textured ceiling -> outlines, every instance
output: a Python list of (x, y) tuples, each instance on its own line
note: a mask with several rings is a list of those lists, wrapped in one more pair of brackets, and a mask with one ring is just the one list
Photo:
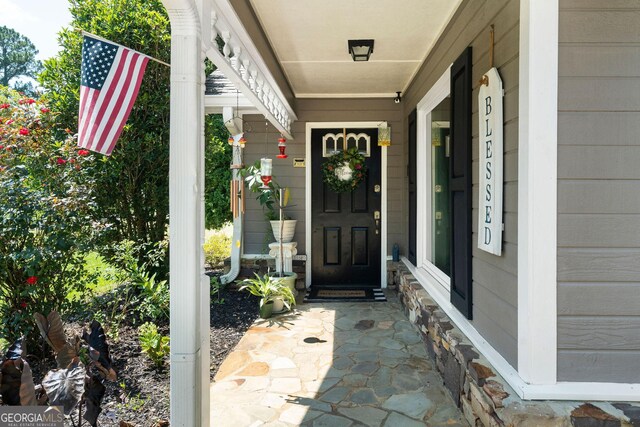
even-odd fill
[[(458, 6), (460, 0), (250, 0), (264, 30), (297, 97), (354, 97), (395, 96), (395, 92), (404, 90)], [(347, 44), (348, 39), (375, 39), (374, 51), (368, 62), (353, 62), (349, 54)]]

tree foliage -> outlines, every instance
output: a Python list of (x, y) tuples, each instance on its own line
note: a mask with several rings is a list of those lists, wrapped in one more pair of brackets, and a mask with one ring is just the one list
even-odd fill
[(31, 41), (25, 36), (6, 26), (0, 26), (0, 85), (9, 86), (10, 81), (16, 77), (30, 77), (35, 78), (41, 67), (41, 62), (35, 59), (38, 51)]
[[(129, 239), (141, 245), (164, 240), (168, 218), (169, 129), (169, 68), (150, 60), (139, 93), (113, 154), (94, 164), (92, 197), (97, 206), (94, 218), (108, 224), (98, 241), (106, 248), (112, 243)], [(166, 62), (170, 60), (170, 28), (165, 9), (159, 0), (70, 0), (71, 26), (85, 30)], [(59, 119), (63, 126), (76, 132), (78, 115), (82, 34), (70, 29), (63, 29), (59, 34), (59, 42), (63, 48), (57, 57), (45, 61), (44, 70), (38, 77), (54, 110), (60, 111)]]
[(231, 220), (230, 203), (230, 193), (229, 182), (231, 178), (231, 172), (229, 168), (232, 158), (232, 149), (226, 139), (228, 132), (224, 126), (221, 115), (210, 115), (205, 117), (205, 167), (206, 171), (205, 178), (205, 226), (209, 229), (218, 229), (225, 223)]
[[(94, 164), (92, 196), (98, 208), (95, 212), (95, 219), (108, 224), (99, 242), (105, 249), (111, 243), (132, 240), (142, 247), (164, 239), (168, 223), (169, 201), (169, 68), (150, 60), (139, 93), (128, 120), (111, 157), (104, 157)], [(170, 25), (165, 9), (160, 0), (70, 0), (71, 26), (82, 29), (166, 62), (170, 61)], [(45, 61), (44, 70), (38, 77), (54, 110), (60, 112), (59, 120), (65, 128), (77, 131), (82, 35), (71, 29), (62, 29), (59, 34), (59, 42), (63, 48), (57, 57)], [(230, 150), (226, 145), (226, 133), (219, 117), (208, 116), (206, 120), (207, 138), (206, 150), (207, 178), (206, 199), (207, 225), (216, 227), (228, 219)], [(224, 140), (214, 137), (210, 132), (223, 135)], [(146, 261), (141, 253), (140, 262)]]

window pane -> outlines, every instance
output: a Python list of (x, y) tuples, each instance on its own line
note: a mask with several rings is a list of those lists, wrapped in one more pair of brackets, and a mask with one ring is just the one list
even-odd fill
[(446, 97), (431, 113), (431, 178), (432, 186), (431, 190), (432, 222), (432, 262), (441, 271), (450, 276), (451, 221), (450, 208), (449, 173), (449, 149), (450, 145), (449, 134), (450, 98)]

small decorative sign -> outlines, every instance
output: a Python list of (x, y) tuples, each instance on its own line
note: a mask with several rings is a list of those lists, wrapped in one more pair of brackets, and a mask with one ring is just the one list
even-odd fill
[(503, 182), (503, 85), (497, 70), (494, 66), (485, 75), (480, 86), (478, 98), (479, 106), (479, 152), (480, 156), (479, 179), (478, 241), (478, 248), (500, 257), (502, 246)]

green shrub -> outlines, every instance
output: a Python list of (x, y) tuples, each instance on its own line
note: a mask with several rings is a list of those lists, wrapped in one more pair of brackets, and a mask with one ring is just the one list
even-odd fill
[(222, 230), (216, 230), (207, 240), (203, 247), (205, 256), (205, 261), (213, 268), (223, 266), (224, 260), (230, 256), (231, 252), (232, 239)]
[(169, 355), (170, 350), (169, 337), (167, 336), (163, 336), (159, 333), (155, 324), (148, 322), (139, 327), (138, 331), (139, 335), (139, 339), (142, 351), (147, 354), (154, 364), (159, 367), (163, 365), (165, 357)]
[(0, 85), (0, 336), (13, 343), (21, 334), (26, 334), (29, 341), (34, 338), (32, 319), (33, 312), (68, 311), (76, 304), (81, 302), (87, 279), (84, 269), (84, 257), (80, 255), (85, 249), (93, 228), (99, 228), (99, 224), (90, 222), (89, 214), (93, 206), (87, 191), (88, 180), (84, 172), (93, 162), (93, 157), (88, 151), (77, 148), (73, 137), (68, 136), (64, 141), (57, 141), (54, 136), (56, 117), (44, 102), (22, 97), (16, 92)]
[(210, 282), (210, 296), (217, 299), (211, 301), (216, 304), (223, 304), (225, 300), (221, 296), (221, 292), (226, 288), (226, 284), (221, 283), (218, 277), (211, 277)]
[(141, 319), (150, 319), (154, 321), (169, 319), (169, 312), (170, 294), (168, 280), (156, 280), (156, 274), (151, 274), (140, 268), (136, 273), (133, 284), (138, 293), (138, 299), (137, 310)]

